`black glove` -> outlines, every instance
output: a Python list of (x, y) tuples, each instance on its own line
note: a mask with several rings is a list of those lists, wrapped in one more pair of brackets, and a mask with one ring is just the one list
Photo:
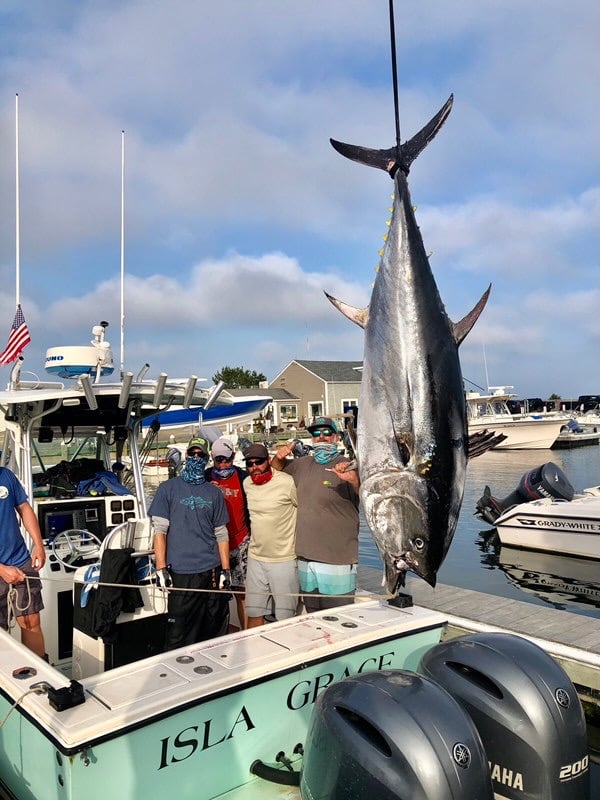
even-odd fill
[(167, 589), (173, 585), (172, 578), (168, 568), (164, 568), (156, 570), (156, 578), (157, 586), (161, 589)]
[(231, 573), (230, 569), (223, 569), (220, 576), (219, 585), (219, 589), (227, 590), (231, 588)]

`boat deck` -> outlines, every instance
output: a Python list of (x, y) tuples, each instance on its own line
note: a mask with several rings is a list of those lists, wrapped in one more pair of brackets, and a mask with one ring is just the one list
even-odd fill
[[(467, 629), (490, 626), (499, 628), (537, 640), (543, 640), (547, 649), (548, 642), (553, 644), (551, 653), (563, 666), (575, 684), (586, 688), (585, 694), (600, 702), (600, 620), (566, 611), (542, 607), (534, 604), (443, 584), (438, 584), (434, 589), (418, 578), (408, 578), (405, 592), (411, 595), (415, 605), (441, 612), (449, 616), (457, 628), (464, 622)], [(358, 566), (358, 584), (360, 590), (372, 594), (382, 594), (381, 572), (374, 568)], [(571, 648), (577, 650), (577, 660), (572, 659)]]

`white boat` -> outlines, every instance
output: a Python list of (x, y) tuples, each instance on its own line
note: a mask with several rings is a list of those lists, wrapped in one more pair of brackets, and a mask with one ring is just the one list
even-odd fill
[(600, 432), (600, 408), (596, 407), (585, 412), (576, 414), (574, 417), (575, 422), (586, 432), (597, 433), (595, 432)]
[(592, 487), (577, 495), (568, 501), (550, 497), (543, 498), (513, 506), (496, 519), (495, 524), (502, 544), (517, 547), (595, 559), (600, 559), (600, 487)]
[(493, 449), (511, 450), (516, 449), (550, 449), (558, 436), (562, 427), (568, 420), (567, 416), (553, 413), (511, 414), (507, 402), (517, 396), (508, 391), (512, 386), (501, 386), (499, 387), (489, 387), (488, 394), (473, 392), (466, 392), (468, 427), (470, 435), (487, 429), (493, 430), (498, 434), (503, 434), (507, 437)]
[(493, 496), (488, 485), (476, 505), (476, 515), (495, 526), (502, 545), (593, 559), (600, 559), (600, 486), (591, 487), (577, 494), (560, 468), (551, 461), (524, 474), (521, 478), (518, 487), (507, 497), (500, 499)]
[[(0, 631), (0, 796), (22, 800), (97, 800), (108, 797), (136, 800), (269, 800), (350, 797), (335, 787), (362, 786), (356, 797), (426, 797), (430, 800), (505, 797), (504, 787), (537, 784), (531, 800), (548, 800), (550, 781), (572, 789), (572, 798), (589, 798), (589, 755), (584, 716), (573, 684), (551, 656), (555, 644), (508, 635), (502, 630), (410, 604), (406, 596), (392, 603), (373, 599), (245, 631), (163, 653), (166, 601), (152, 569), (152, 531), (148, 517), (139, 457), (141, 420), (176, 402), (203, 407), (208, 393), (182, 381), (125, 379), (106, 384), (90, 350), (90, 366), (73, 384), (20, 382), (18, 368), (0, 399), (6, 422), (2, 461), (16, 472), (33, 502), (49, 557), (41, 573), (45, 606), (42, 619), (49, 663), (27, 650), (14, 634)], [(498, 695), (489, 689), (508, 676), (528, 694), (510, 704), (536, 708), (535, 727), (523, 734), (535, 743), (536, 759), (524, 759), (525, 748), (496, 727), (488, 737), (461, 695), (468, 693), (480, 720), (497, 717)], [(120, 588), (105, 581), (97, 562), (111, 551), (134, 567), (141, 604), (130, 612), (116, 609), (109, 635), (94, 630), (94, 609), (102, 590)], [(72, 493), (77, 477), (106, 472), (126, 453), (131, 462), (123, 483), (111, 493)], [(600, 670), (600, 656), (561, 645), (562, 654)], [(455, 638), (459, 622), (467, 638)], [(509, 715), (509, 728), (518, 723)]]

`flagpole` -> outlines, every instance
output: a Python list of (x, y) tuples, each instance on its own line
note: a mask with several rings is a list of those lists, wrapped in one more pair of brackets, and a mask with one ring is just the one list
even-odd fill
[(15, 211), (15, 240), (16, 252), (15, 256), (16, 260), (16, 306), (18, 307), (20, 303), (20, 220), (19, 171), (19, 97), (17, 92), (15, 99), (15, 202), (16, 206)]
[(125, 131), (122, 129), (121, 136), (122, 143), (121, 152), (121, 279), (120, 300), (121, 304), (120, 317), (120, 328), (121, 344), (120, 342), (121, 356), (120, 369), (121, 379), (124, 375), (124, 289), (125, 267), (125, 251), (124, 247), (125, 235), (125, 183), (124, 179), (125, 169)]

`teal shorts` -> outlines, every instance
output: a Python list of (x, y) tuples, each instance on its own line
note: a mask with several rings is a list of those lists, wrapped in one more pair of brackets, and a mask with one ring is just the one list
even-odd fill
[(335, 565), (311, 561), (299, 557), (298, 562), (298, 573), (301, 592), (312, 592), (317, 591), (321, 594), (330, 595), (339, 595), (352, 594), (356, 591), (357, 564), (347, 565)]

